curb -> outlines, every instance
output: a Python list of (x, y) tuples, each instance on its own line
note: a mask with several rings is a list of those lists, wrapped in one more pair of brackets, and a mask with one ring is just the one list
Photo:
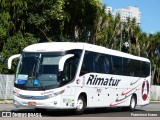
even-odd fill
[(4, 101), (0, 101), (0, 104), (13, 104), (13, 100), (2, 100)]
[(150, 101), (150, 103), (160, 103), (160, 101)]

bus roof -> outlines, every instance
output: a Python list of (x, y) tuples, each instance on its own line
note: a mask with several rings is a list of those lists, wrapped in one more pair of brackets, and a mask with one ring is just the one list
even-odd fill
[(151, 62), (148, 59), (141, 57), (136, 56), (126, 53), (110, 49), (104, 47), (91, 44), (78, 42), (48, 42), (44, 43), (39, 43), (27, 46), (28, 47), (24, 48), (23, 52), (52, 52), (65, 51), (75, 49), (79, 49), (91, 51), (96, 52), (107, 54), (113, 55), (116, 56), (121, 56), (126, 58), (130, 58), (144, 61)]

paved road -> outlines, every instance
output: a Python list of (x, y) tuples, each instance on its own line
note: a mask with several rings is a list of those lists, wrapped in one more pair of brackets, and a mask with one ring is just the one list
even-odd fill
[[(135, 112), (131, 112), (125, 111), (119, 108), (107, 108), (89, 109), (86, 110), (83, 115), (76, 115), (72, 112), (74, 111), (63, 111), (51, 110), (47, 110), (47, 112), (42, 113), (42, 116), (45, 117), (58, 117), (56, 116), (63, 117), (94, 117), (132, 117), (136, 115), (149, 114), (151, 115), (158, 114), (159, 118), (160, 116), (160, 103), (150, 103), (149, 105), (142, 107), (136, 107), (136, 108)], [(20, 108), (16, 108), (12, 105), (14, 104), (0, 104), (0, 111), (12, 111), (18, 113), (34, 113), (37, 112), (33, 109)]]

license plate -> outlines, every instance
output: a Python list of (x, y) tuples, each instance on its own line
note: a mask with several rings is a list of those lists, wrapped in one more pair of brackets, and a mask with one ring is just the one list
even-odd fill
[(36, 106), (36, 102), (28, 102), (28, 106)]

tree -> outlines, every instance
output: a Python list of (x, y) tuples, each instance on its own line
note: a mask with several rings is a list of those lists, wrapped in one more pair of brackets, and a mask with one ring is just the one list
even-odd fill
[[(0, 4), (0, 12), (1, 10), (0, 15), (0, 53), (3, 49), (3, 45), (5, 44), (6, 40), (7, 37), (9, 32), (8, 32), (10, 27), (10, 23), (8, 22), (10, 18), (9, 12), (5, 10), (1, 9), (3, 8), (2, 4)], [(0, 2), (2, 2), (1, 0)]]
[(3, 47), (3, 52), (1, 52), (1, 56), (2, 54), (4, 57), (3, 61), (1, 61), (0, 69), (0, 73), (7, 73), (11, 74), (15, 73), (17, 64), (17, 60), (16, 62), (14, 61), (12, 69), (10, 70), (7, 69), (7, 62), (8, 58), (14, 54), (18, 54), (22, 52), (23, 48), (31, 44), (36, 43), (37, 43), (37, 41), (32, 34), (26, 33), (24, 35), (20, 32), (19, 31), (16, 35), (8, 38), (7, 41)]
[(99, 0), (66, 0), (64, 10), (69, 17), (69, 19), (65, 20), (63, 34), (63, 36), (67, 36), (68, 39), (69, 37), (72, 41), (87, 42), (95, 44), (96, 36), (98, 27), (97, 24), (99, 23), (102, 6), (101, 1)]
[(1, 4), (0, 5), (0, 49), (1, 59), (3, 55), (3, 57), (0, 61), (2, 63), (0, 67), (0, 73), (7, 73), (6, 65), (3, 64), (10, 55), (22, 52), (22, 49), (30, 44), (37, 42), (65, 41), (79, 41), (87, 42), (95, 44), (96, 41), (97, 25), (99, 21), (99, 14), (101, 10), (102, 5), (100, 0), (80, 0), (82, 1), (76, 0), (40, 0), (36, 1), (30, 0), (0, 0)]
[(156, 51), (157, 47), (159, 50), (160, 46), (160, 33), (156, 33), (158, 34), (150, 34), (149, 37), (149, 48), (148, 46), (149, 50), (148, 48), (149, 53), (149, 57), (151, 61), (152, 65), (152, 84), (156, 84), (160, 85), (160, 54), (157, 54)]
[(109, 48), (117, 50), (121, 50), (121, 46), (126, 42), (130, 43), (129, 44), (129, 50), (124, 51), (132, 54), (149, 58), (151, 62), (152, 66), (152, 80), (153, 84), (160, 84), (160, 54), (159, 56), (160, 48), (160, 33), (152, 34), (148, 35), (141, 30), (140, 26), (136, 23), (136, 19), (132, 19), (128, 18), (127, 22), (123, 23), (120, 19), (120, 14), (115, 17), (110, 13), (106, 15), (106, 6), (101, 4), (101, 0), (39, 0), (35, 1), (31, 0), (0, 0), (0, 50), (0, 73), (14, 73), (16, 64), (15, 62), (12, 70), (8, 71), (6, 65), (8, 57), (14, 54), (22, 53), (23, 48), (31, 44), (39, 42), (64, 41), (85, 42), (100, 45)]

